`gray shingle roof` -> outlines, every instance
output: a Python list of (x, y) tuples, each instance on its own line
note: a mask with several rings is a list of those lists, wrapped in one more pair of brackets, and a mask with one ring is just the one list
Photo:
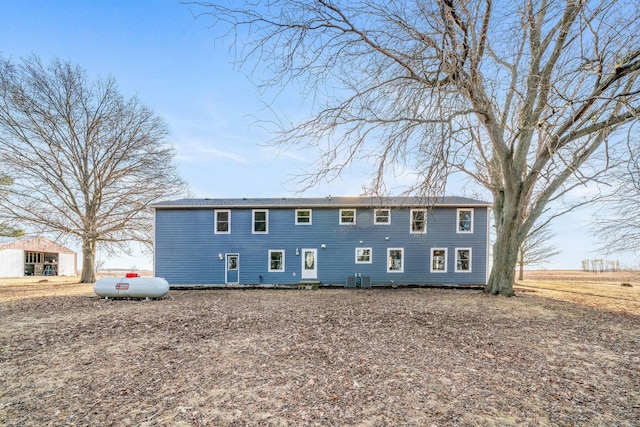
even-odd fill
[(446, 196), (437, 198), (419, 197), (329, 197), (320, 198), (238, 198), (216, 199), (209, 198), (193, 199), (184, 199), (160, 202), (150, 206), (155, 209), (196, 208), (267, 208), (336, 207), (358, 208), (383, 207), (433, 207), (438, 206), (481, 207), (490, 207), (491, 203), (470, 198), (455, 196)]

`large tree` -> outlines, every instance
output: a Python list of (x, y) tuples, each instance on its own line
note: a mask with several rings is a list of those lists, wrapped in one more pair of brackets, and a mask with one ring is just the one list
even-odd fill
[(151, 243), (152, 215), (148, 205), (163, 199), (184, 194), (186, 187), (173, 165), (174, 150), (166, 140), (167, 130), (164, 121), (136, 98), (123, 99), (113, 78), (90, 81), (83, 69), (68, 62), (53, 60), (47, 67), (35, 56), (17, 63), (0, 57), (0, 168), (11, 176), (13, 183), (0, 197), (0, 210), (13, 224), (23, 224), (31, 230), (72, 237), (82, 244), (82, 283), (95, 282), (96, 245), (107, 251), (129, 251), (131, 242)]
[(281, 131), (281, 144), (307, 144), (325, 151), (308, 181), (338, 176), (345, 166), (362, 156), (376, 161), (371, 193), (384, 188), (385, 171), (399, 166), (412, 168), (418, 178), (411, 192), (441, 194), (450, 172), (463, 171), (493, 194), (496, 235), (493, 264), (486, 291), (492, 294), (512, 295), (518, 249), (548, 205), (573, 187), (598, 176), (607, 163), (585, 168), (588, 159), (605, 158), (618, 130), (637, 118), (640, 107), (640, 14), (637, 0), (602, 1), (598, 0), (369, 0), (349, 1), (327, 0), (257, 0), (242, 2), (197, 3), (196, 14), (213, 17), (212, 27), (222, 30), (235, 49), (239, 65), (250, 64), (262, 88), (282, 89), (293, 83), (302, 95), (310, 95), (314, 106), (308, 117)]

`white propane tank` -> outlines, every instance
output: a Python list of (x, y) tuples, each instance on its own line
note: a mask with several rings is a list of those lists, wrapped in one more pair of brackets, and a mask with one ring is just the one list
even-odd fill
[(169, 284), (165, 279), (156, 277), (141, 277), (136, 273), (127, 273), (125, 277), (104, 277), (95, 282), (94, 287), (94, 291), (98, 296), (110, 298), (161, 298), (167, 294), (169, 290)]

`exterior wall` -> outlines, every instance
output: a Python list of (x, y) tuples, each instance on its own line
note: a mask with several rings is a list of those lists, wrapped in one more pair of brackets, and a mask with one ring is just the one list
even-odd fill
[(0, 249), (0, 277), (20, 277), (24, 276), (24, 251), (17, 249)]
[(58, 276), (73, 276), (77, 275), (76, 262), (76, 254), (70, 254), (58, 253)]
[[(317, 249), (318, 280), (324, 284), (345, 284), (347, 276), (358, 274), (371, 277), (372, 285), (447, 284), (485, 284), (487, 263), (487, 207), (474, 207), (473, 233), (457, 233), (457, 207), (435, 207), (428, 213), (427, 234), (410, 234), (410, 208), (392, 208), (390, 225), (373, 225), (373, 209), (357, 208), (356, 225), (339, 225), (339, 208), (312, 208), (312, 225), (295, 225), (295, 209), (289, 208), (268, 207), (269, 213), (269, 234), (252, 234), (252, 208), (231, 209), (231, 234), (214, 234), (214, 208), (174, 209), (168, 208), (156, 209), (154, 275), (165, 278), (171, 285), (220, 285), (225, 283), (225, 254), (239, 253), (239, 283), (244, 284), (294, 284), (301, 281), (302, 255), (296, 255), (296, 249)], [(472, 248), (472, 272), (455, 272), (455, 248)], [(388, 248), (402, 248), (404, 252), (404, 272), (387, 272), (387, 252)], [(447, 272), (430, 272), (431, 248), (447, 248)], [(285, 250), (285, 272), (269, 272), (268, 250)], [(355, 251), (357, 247), (372, 248), (372, 264), (355, 264)]]

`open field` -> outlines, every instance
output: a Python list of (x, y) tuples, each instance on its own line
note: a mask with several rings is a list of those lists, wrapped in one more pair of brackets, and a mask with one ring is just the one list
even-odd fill
[(479, 291), (436, 289), (317, 290), (248, 290), (172, 291), (161, 301), (102, 300), (94, 296), (91, 285), (72, 284), (60, 277), (43, 284), (21, 279), (0, 283), (0, 426), (101, 425), (179, 426), (224, 425), (491, 426), (527, 425), (534, 426), (640, 426), (640, 284), (637, 278), (615, 275), (606, 280), (568, 279), (549, 273), (543, 276), (528, 275), (517, 287), (517, 298), (490, 297)]
[[(625, 271), (613, 273), (593, 273), (578, 271), (536, 271), (525, 274), (525, 280), (518, 283), (515, 287), (516, 292), (534, 292), (544, 297), (577, 303), (583, 305), (640, 316), (640, 271)], [(623, 286), (623, 284), (632, 286)]]

